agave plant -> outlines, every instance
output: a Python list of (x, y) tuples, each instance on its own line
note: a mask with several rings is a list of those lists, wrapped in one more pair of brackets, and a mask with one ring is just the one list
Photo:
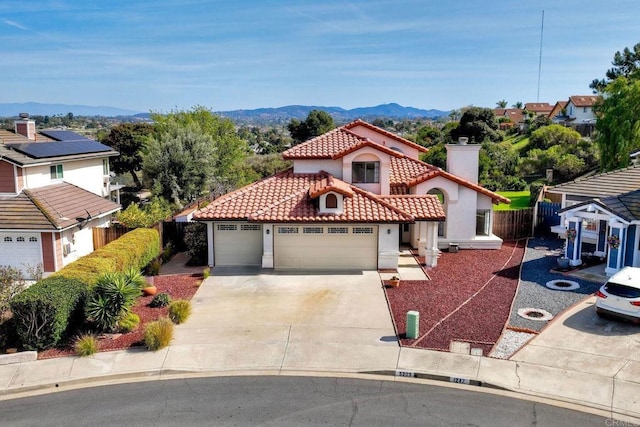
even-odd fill
[(97, 280), (96, 285), (86, 305), (86, 315), (89, 321), (93, 322), (97, 328), (103, 331), (110, 331), (115, 329), (119, 320), (126, 315), (135, 303), (137, 297), (141, 295), (139, 280), (130, 272), (125, 273), (104, 273)]

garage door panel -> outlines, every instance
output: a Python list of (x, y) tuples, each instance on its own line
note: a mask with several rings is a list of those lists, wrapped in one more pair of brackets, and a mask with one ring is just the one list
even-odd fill
[[(333, 226), (313, 227), (315, 230), (309, 230), (302, 226), (286, 226), (282, 227), (274, 227), (275, 235), (274, 248), (275, 268), (337, 269), (377, 269), (377, 227), (373, 226), (362, 227), (344, 226)], [(297, 233), (291, 232), (297, 229)]]
[(19, 269), (25, 274), (28, 267), (33, 267), (42, 264), (42, 254), (40, 237), (39, 233), (6, 233), (0, 233), (0, 265), (9, 266)]
[(215, 223), (214, 228), (215, 266), (252, 266), (261, 265), (262, 261), (262, 227), (258, 224), (236, 223)]

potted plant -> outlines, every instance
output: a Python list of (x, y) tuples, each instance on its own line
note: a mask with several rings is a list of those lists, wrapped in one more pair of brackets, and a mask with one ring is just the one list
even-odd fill
[(396, 288), (399, 287), (400, 282), (400, 278), (399, 277), (394, 275), (389, 281), (391, 286), (392, 287)]
[(152, 296), (156, 294), (157, 293), (157, 289), (155, 285), (154, 284), (154, 276), (151, 276), (147, 278), (147, 282), (142, 288), (143, 293), (148, 296)]

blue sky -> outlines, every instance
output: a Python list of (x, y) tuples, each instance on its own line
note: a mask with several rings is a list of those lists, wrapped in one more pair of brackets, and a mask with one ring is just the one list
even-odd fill
[(537, 100), (541, 13), (545, 12), (540, 101), (552, 103), (576, 94), (591, 94), (588, 83), (605, 75), (615, 52), (640, 41), (640, 0), (495, 1), (491, 0), (342, 1), (144, 0), (54, 0), (22, 1), (4, 0), (0, 4), (0, 49), (2, 53), (0, 102), (33, 102), (116, 106), (141, 111), (165, 111), (203, 105), (216, 111), (301, 104), (351, 108), (393, 102), (420, 108), (454, 109), (469, 105), (493, 107), (498, 100), (533, 102)]

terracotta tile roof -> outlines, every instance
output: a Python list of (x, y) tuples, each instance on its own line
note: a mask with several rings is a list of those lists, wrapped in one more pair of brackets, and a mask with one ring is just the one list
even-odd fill
[(422, 152), (428, 151), (428, 149), (361, 120), (360, 119), (335, 129), (289, 149), (282, 153), (283, 159), (336, 159), (344, 156), (363, 147), (368, 146), (373, 147), (392, 156), (399, 157), (404, 155), (397, 151), (384, 146), (356, 133), (353, 129), (358, 126), (366, 127), (395, 140), (412, 147)]
[(553, 107), (548, 103), (526, 103), (524, 109), (530, 111), (532, 111), (538, 113), (543, 113), (547, 114), (551, 111)]
[(416, 177), (437, 169), (439, 169), (424, 162), (404, 156), (400, 157), (392, 157), (390, 164), (390, 175), (389, 180), (391, 185), (393, 186), (401, 184), (406, 184)]
[(34, 189), (26, 189), (17, 196), (0, 197), (0, 229), (61, 230), (75, 225), (81, 222), (78, 218), (97, 217), (112, 213), (120, 209), (120, 205), (73, 185), (64, 182)]
[(381, 199), (396, 207), (401, 210), (410, 214), (417, 220), (426, 220), (435, 221), (444, 220), (446, 216), (443, 208), (436, 195), (405, 195), (403, 196), (380, 196)]
[(417, 176), (405, 184), (409, 187), (412, 187), (421, 183), (440, 176), (485, 195), (491, 198), (494, 204), (503, 203), (510, 203), (510, 199), (493, 192), (462, 178), (435, 167), (428, 165), (432, 168), (420, 176)]
[(574, 106), (579, 107), (591, 107), (595, 104), (599, 97), (594, 95), (577, 95), (575, 96), (570, 96), (569, 100)]
[(640, 166), (632, 166), (622, 169), (581, 178), (548, 188), (547, 191), (554, 193), (563, 193), (578, 196), (584, 196), (592, 198), (614, 196), (640, 189)]
[(505, 117), (509, 118), (512, 122), (516, 123), (520, 123), (524, 121), (524, 114), (522, 109), (512, 108), (508, 109), (506, 109), (505, 112), (504, 117)]
[(321, 214), (309, 194), (310, 188), (322, 187), (321, 182), (331, 176), (325, 173), (315, 174), (295, 174), (289, 170), (249, 185), (217, 199), (204, 208), (194, 213), (194, 220), (246, 220), (262, 222), (368, 222), (394, 223), (413, 222), (414, 217), (381, 200), (378, 196), (333, 178), (334, 185), (349, 187), (353, 195), (344, 199), (343, 214)]
[(373, 125), (360, 119), (358, 119), (343, 126), (343, 127), (350, 130), (358, 126), (364, 127), (374, 131), (416, 149), (421, 152), (427, 152), (429, 149), (422, 146), (411, 141), (401, 137), (398, 135)]
[(554, 106), (548, 116), (550, 118), (554, 118), (562, 114), (562, 110), (567, 106), (568, 101), (558, 101)]
[(348, 197), (352, 197), (354, 193), (350, 185), (343, 181), (334, 179), (333, 175), (328, 175), (327, 177), (313, 183), (311, 185), (309, 189), (309, 194), (310, 198), (314, 199), (328, 192), (333, 191)]

